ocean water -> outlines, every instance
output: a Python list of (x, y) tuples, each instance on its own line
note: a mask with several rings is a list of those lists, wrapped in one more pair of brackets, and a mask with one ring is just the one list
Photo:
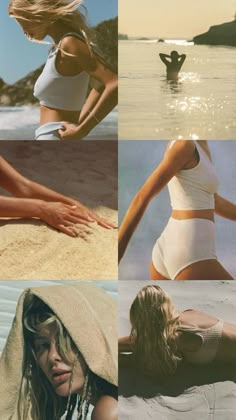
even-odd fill
[[(145, 280), (149, 279), (149, 266), (151, 259), (152, 248), (166, 225), (171, 213), (170, 201), (167, 187), (165, 187), (151, 202), (145, 212), (143, 218), (135, 231), (119, 267), (119, 279), (124, 280)], [(161, 161), (167, 145), (168, 141), (119, 141), (119, 224), (120, 224), (132, 200), (145, 181)], [(209, 141), (209, 146), (212, 154), (212, 158), (218, 175), (220, 184), (218, 193), (235, 204), (236, 202), (236, 167), (235, 163), (236, 149), (236, 141)], [(216, 253), (219, 260), (228, 271), (236, 278), (236, 261), (235, 257), (236, 245), (236, 222), (221, 217), (215, 216), (216, 236)]]
[[(141, 140), (186, 138), (201, 139), (236, 139), (236, 80), (235, 76), (236, 60), (236, 48), (226, 47), (199, 46), (185, 41), (172, 41), (161, 43), (154, 41), (119, 41), (119, 139)], [(169, 54), (173, 50), (177, 50), (180, 54), (185, 53), (187, 57), (177, 82), (167, 81), (165, 67), (158, 56), (160, 52)]]
[[(33, 140), (35, 131), (38, 126), (39, 118), (39, 107), (27, 106), (23, 106), (21, 107), (0, 107), (0, 140)], [(116, 107), (101, 123), (92, 130), (86, 138), (88, 140), (116, 140), (118, 131), (118, 110)]]

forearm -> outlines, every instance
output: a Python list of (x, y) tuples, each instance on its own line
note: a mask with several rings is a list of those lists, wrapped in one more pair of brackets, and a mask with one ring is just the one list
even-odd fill
[(41, 214), (41, 209), (43, 204), (41, 200), (30, 199), (24, 198), (18, 198), (6, 197), (0, 196), (0, 217), (13, 217), (40, 218)]
[(80, 115), (78, 123), (80, 124), (87, 118), (94, 107), (97, 103), (101, 95), (101, 92), (94, 88), (90, 90), (90, 92), (82, 109)]
[(215, 213), (220, 216), (231, 220), (236, 221), (236, 205), (228, 200), (222, 197), (217, 194), (215, 194)]
[(133, 350), (133, 345), (130, 340), (130, 336), (127, 336), (119, 338), (118, 342), (118, 346), (119, 352), (132, 352)]
[(143, 215), (148, 204), (148, 202), (144, 200), (139, 192), (135, 197), (132, 202), (124, 218), (120, 227), (118, 236), (119, 254), (119, 261), (123, 256), (126, 249), (131, 238), (141, 219)]
[(118, 95), (117, 80), (114, 80), (106, 86), (98, 99), (96, 103), (90, 111), (87, 116), (79, 126), (79, 131), (85, 136), (98, 124), (106, 117), (117, 104), (118, 100)]
[(21, 192), (21, 193), (22, 194), (17, 196), (23, 198), (38, 199), (43, 200), (49, 202), (60, 202), (66, 204), (73, 205), (77, 202), (76, 201), (57, 192), (42, 185), (32, 181), (25, 182), (24, 190), (23, 188)]

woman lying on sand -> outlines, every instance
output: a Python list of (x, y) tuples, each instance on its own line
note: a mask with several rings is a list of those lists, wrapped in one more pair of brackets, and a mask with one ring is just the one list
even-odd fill
[(0, 156), (0, 187), (11, 193), (14, 197), (10, 197), (0, 196), (0, 217), (11, 217), (38, 218), (51, 226), (68, 235), (74, 237), (78, 235), (78, 227), (88, 226), (95, 221), (101, 226), (107, 229), (115, 228), (114, 224), (106, 220), (101, 218), (96, 214), (78, 201), (65, 196), (56, 192), (28, 179), (15, 170), (4, 158)]
[[(120, 227), (119, 234), (119, 258), (122, 258), (132, 236), (151, 200), (167, 185), (168, 186), (172, 210), (171, 216), (166, 227), (154, 245), (150, 267), (150, 276), (152, 280), (165, 280), (169, 279), (186, 280), (228, 280), (233, 279), (217, 259), (215, 239), (215, 228), (214, 217), (215, 213), (228, 219), (236, 221), (236, 205), (222, 197), (218, 193), (218, 176), (211, 160), (211, 156), (207, 141), (175, 140), (169, 143), (163, 159), (139, 190), (129, 207)], [(153, 225), (157, 222), (155, 218)]]
[(1, 381), (0, 388), (0, 418), (7, 420), (85, 420), (91, 412), (93, 420), (117, 420), (117, 342), (116, 305), (112, 298), (99, 288), (92, 284), (81, 283), (74, 285), (62, 285), (34, 288), (25, 290), (19, 300), (13, 324), (0, 360)]
[(183, 361), (187, 361), (194, 364), (207, 364), (213, 361), (232, 362), (236, 362), (236, 325), (229, 323), (217, 318), (194, 309), (188, 309), (182, 312), (178, 311), (167, 293), (157, 285), (146, 285), (138, 294), (132, 304), (130, 310), (130, 320), (132, 328), (130, 336), (119, 338), (119, 352), (133, 352), (131, 358), (135, 369), (139, 368), (144, 373), (153, 377), (164, 378), (175, 373), (178, 365)]

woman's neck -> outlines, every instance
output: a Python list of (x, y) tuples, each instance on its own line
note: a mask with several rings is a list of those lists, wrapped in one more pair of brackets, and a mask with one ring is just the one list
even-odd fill
[(58, 44), (63, 36), (68, 33), (72, 31), (69, 25), (65, 24), (59, 20), (57, 21), (51, 25), (50, 26), (48, 30), (48, 36), (49, 36), (54, 40), (55, 44)]

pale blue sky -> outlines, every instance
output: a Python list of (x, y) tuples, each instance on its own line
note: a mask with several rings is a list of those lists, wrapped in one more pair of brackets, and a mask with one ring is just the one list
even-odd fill
[[(13, 19), (9, 18), (7, 12), (8, 0), (0, 0), (0, 51), (1, 57), (0, 72), (0, 76), (6, 83), (13, 83), (17, 80), (25, 76), (29, 72), (34, 70), (46, 61), (49, 46), (36, 44), (29, 42), (25, 37), (21, 29)], [(92, 25), (111, 18), (117, 16), (117, 0), (84, 0), (84, 5), (87, 7), (89, 23)]]
[(195, 35), (207, 31), (209, 26), (233, 20), (236, 9), (236, 0), (144, 0), (119, 0), (119, 32), (128, 34), (130, 36), (136, 36), (176, 38), (191, 38)]

